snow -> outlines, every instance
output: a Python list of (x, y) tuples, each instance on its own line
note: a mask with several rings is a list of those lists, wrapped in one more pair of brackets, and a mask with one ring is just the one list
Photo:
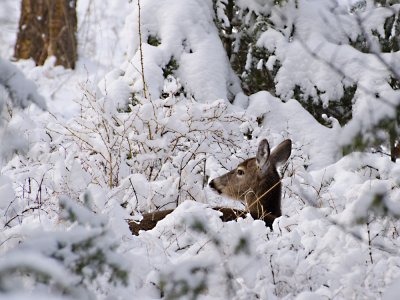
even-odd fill
[[(340, 150), (340, 146), (337, 142), (337, 138), (340, 128), (337, 126), (330, 129), (318, 123), (307, 111), (303, 110), (301, 106), (296, 100), (292, 99), (284, 103), (279, 99), (266, 92), (260, 92), (250, 96), (247, 111), (250, 114), (258, 116), (264, 115), (264, 119), (263, 126), (269, 130), (282, 136), (291, 137), (303, 148), (306, 153), (309, 153), (310, 159), (309, 164), (310, 170), (324, 167), (336, 161)], [(323, 141), (323, 143), (315, 143), (315, 141)]]
[[(226, 55), (216, 29), (213, 25), (212, 1), (190, 0), (173, 1), (169, 0), (145, 1), (141, 4), (141, 28), (143, 44), (143, 52), (144, 64), (146, 72), (144, 73), (150, 94), (155, 99), (161, 95), (163, 84), (163, 70), (173, 58), (177, 64), (177, 71), (181, 84), (185, 86), (188, 92), (200, 103), (214, 99), (227, 99), (239, 91), (239, 83), (227, 61)], [(132, 87), (133, 93), (143, 89), (143, 84), (138, 79), (141, 75), (141, 68), (138, 35), (139, 29), (138, 22), (133, 21), (137, 19), (137, 5), (135, 5), (134, 10), (128, 18), (126, 25), (126, 34), (129, 38), (127, 54), (128, 59), (123, 68), (125, 73), (123, 77), (126, 82), (132, 81), (136, 83)], [(149, 45), (147, 41), (150, 37), (155, 38), (159, 41), (160, 45), (156, 47)]]
[[(14, 105), (19, 106), (23, 108), (27, 106), (29, 102), (33, 102), (41, 108), (45, 110), (46, 106), (45, 101), (42, 96), (37, 93), (36, 87), (33, 82), (27, 80), (21, 71), (8, 61), (1, 59), (0, 62), (0, 68), (2, 71), (0, 77), (0, 84), (7, 89), (8, 93)], [(5, 104), (1, 98), (0, 107), (0, 112), (1, 112)]]
[[(144, 73), (148, 95), (144, 97), (138, 34), (138, 1), (117, 0), (112, 3), (96, 0), (78, 0), (79, 58), (75, 71), (54, 65), (54, 58), (49, 58), (43, 66), (35, 66), (32, 60), (11, 62), (19, 9), (14, 0), (5, 0), (0, 7), (0, 23), (5, 28), (0, 44), (0, 299), (247, 299), (397, 299), (400, 274), (400, 222), (400, 164), (391, 162), (387, 156), (369, 149), (344, 155), (341, 148), (361, 132), (368, 138), (373, 127), (383, 120), (396, 117), (393, 107), (400, 104), (399, 90), (392, 89), (387, 82), (390, 72), (373, 53), (362, 53), (348, 44), (349, 38), (355, 40), (360, 31), (353, 16), (359, 14), (369, 20), (367, 29), (383, 32), (382, 22), (391, 12), (385, 8), (373, 9), (373, 0), (359, 5), (360, 1), (303, 0), (276, 7), (271, 1), (235, 1), (245, 13), (242, 17), (251, 23), (252, 14), (268, 15), (274, 24), (259, 36), (257, 46), (266, 48), (273, 55), (258, 61), (258, 67), (272, 70), (280, 64), (275, 80), (275, 95), (265, 90), (246, 96), (228, 61), (214, 20), (218, 15), (226, 26), (229, 22), (223, 11), (225, 0), (215, 1), (216, 11), (211, 0), (140, 0)], [(243, 160), (255, 156), (258, 144), (266, 137), (272, 149), (289, 137), (293, 143), (292, 154), (287, 164), (278, 168), (282, 178), (282, 216), (275, 221), (272, 230), (250, 216), (224, 223), (213, 206), (227, 206), (243, 209), (243, 205), (215, 193), (206, 186), (210, 180), (234, 168)], [(321, 116), (330, 126), (323, 126), (293, 98), (296, 85), (308, 97), (318, 96), (325, 106), (343, 97), (344, 89), (356, 83), (361, 86), (355, 93), (351, 121), (342, 127), (332, 116)], [(125, 221), (140, 219), (144, 212), (177, 208), (150, 230), (133, 237)], [(332, 72), (329, 65), (305, 49), (304, 42), (321, 57), (339, 67), (345, 75)], [(383, 53), (382, 58), (397, 68), (400, 54)], [(291, 24), (296, 24), (296, 37), (290, 36)], [(167, 64), (174, 70), (165, 77)], [(378, 92), (383, 102), (374, 97)]]
[(40, 256), (35, 253), (29, 253), (28, 251), (24, 251), (19, 253), (15, 253), (7, 256), (7, 260), (0, 261), (0, 267), (2, 270), (2, 272), (12, 272), (19, 269), (34, 269), (41, 273), (50, 273), (52, 279), (56, 281), (60, 284), (64, 286), (71, 284), (69, 274), (65, 274), (64, 269), (49, 259)]
[[(357, 23), (357, 18), (351, 18), (347, 12), (341, 12), (332, 16), (332, 11), (339, 11), (344, 8), (352, 7), (354, 3), (343, 1), (338, 2), (334, 1), (301, 1), (296, 12), (289, 9), (280, 11), (275, 14), (277, 26), (269, 29), (262, 34), (257, 42), (257, 46), (264, 47), (274, 53), (282, 65), (275, 79), (276, 83), (276, 94), (283, 99), (289, 99), (293, 97), (293, 90), (298, 85), (305, 97), (319, 98), (326, 107), (330, 102), (338, 101), (343, 95), (345, 88), (356, 82), (359, 87), (356, 92), (352, 118), (340, 135), (339, 141), (342, 146), (348, 144), (360, 131), (368, 137), (368, 133), (381, 121), (396, 114), (393, 108), (400, 104), (400, 97), (399, 90), (395, 91), (388, 86), (386, 79), (390, 76), (391, 72), (381, 60), (385, 61), (394, 66), (400, 61), (399, 52), (387, 53), (382, 53), (378, 56), (373, 53), (366, 53), (361, 56), (359, 51), (347, 44), (348, 40), (355, 41), (362, 30)], [(373, 1), (367, 1), (368, 5), (365, 11), (361, 11), (359, 18), (365, 22), (364, 32), (375, 31), (383, 34), (383, 19), (394, 12), (388, 8), (371, 9)], [(296, 33), (297, 40), (293, 41), (289, 38), (288, 28), (292, 28), (288, 23), (293, 17), (296, 21)], [(376, 37), (371, 36), (369, 41), (372, 45), (377, 44)], [(331, 72), (332, 64), (337, 68), (339, 72)], [(380, 45), (371, 46), (372, 49)]]

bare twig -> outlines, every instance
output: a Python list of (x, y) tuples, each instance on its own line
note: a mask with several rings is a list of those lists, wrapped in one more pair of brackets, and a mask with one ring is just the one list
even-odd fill
[(144, 63), (143, 48), (142, 41), (141, 22), (141, 11), (140, 0), (137, 0), (138, 10), (138, 26), (139, 42), (140, 56), (141, 68), (141, 72), (143, 87), (143, 93), (145, 98), (147, 99), (147, 90), (146, 86), (147, 86), (145, 78), (144, 67)]
[(373, 261), (372, 253), (371, 238), (370, 232), (370, 228), (369, 224), (370, 225), (369, 221), (366, 222), (367, 229), (368, 239), (369, 255), (371, 264), (375, 263)]

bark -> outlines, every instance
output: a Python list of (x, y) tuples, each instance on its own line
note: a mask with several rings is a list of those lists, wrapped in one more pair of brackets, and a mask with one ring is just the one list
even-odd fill
[(22, 0), (21, 5), (21, 14), (19, 24), (19, 30), (14, 55), (18, 59), (27, 59), (32, 58), (37, 65), (43, 65), (46, 59), (50, 56), (56, 56), (56, 65), (62, 65), (67, 68), (74, 68), (77, 57), (76, 49), (77, 47), (76, 33), (77, 29), (76, 0)]

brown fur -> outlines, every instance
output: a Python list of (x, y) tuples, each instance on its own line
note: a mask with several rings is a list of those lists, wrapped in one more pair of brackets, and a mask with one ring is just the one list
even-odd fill
[[(154, 228), (160, 220), (164, 219), (166, 216), (174, 211), (174, 209), (168, 209), (170, 210), (165, 210), (144, 214), (141, 222), (129, 221), (129, 227), (131, 231), (134, 235), (138, 235), (140, 230), (150, 230)], [(244, 217), (246, 214), (246, 212), (241, 210), (225, 207), (215, 207), (212, 209), (222, 212), (221, 221), (226, 222), (236, 220), (240, 217)]]

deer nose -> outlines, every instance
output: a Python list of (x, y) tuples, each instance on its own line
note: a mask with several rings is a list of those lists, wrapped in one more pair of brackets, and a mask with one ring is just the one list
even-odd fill
[(211, 180), (209, 183), (210, 188), (215, 189), (215, 184), (214, 180)]
[(209, 184), (209, 187), (216, 191), (217, 192), (219, 193), (217, 194), (221, 194), (221, 191), (216, 187), (215, 182), (214, 180), (211, 180)]

